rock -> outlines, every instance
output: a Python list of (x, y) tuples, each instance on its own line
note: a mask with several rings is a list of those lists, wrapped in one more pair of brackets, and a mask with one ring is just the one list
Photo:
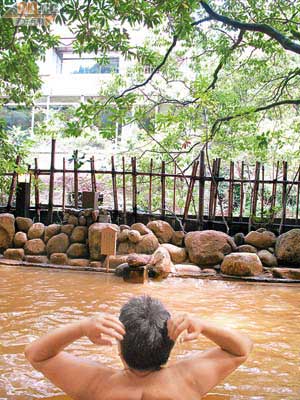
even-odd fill
[(251, 245), (240, 245), (242, 246), (238, 246), (237, 250), (240, 252), (253, 253), (257, 253), (257, 251), (256, 247), (255, 247)]
[(116, 267), (115, 271), (114, 272), (116, 276), (121, 277), (123, 276), (124, 270), (124, 269), (129, 268), (129, 265), (127, 263), (123, 263)]
[(88, 228), (85, 226), (76, 226), (73, 231), (71, 235), (70, 239), (72, 243), (76, 242), (81, 243), (85, 243), (86, 240), (88, 235)]
[(262, 264), (257, 254), (249, 253), (233, 253), (226, 256), (225, 257), (221, 265), (221, 272), (226, 275), (243, 276), (252, 276), (262, 274), (263, 270)]
[(156, 278), (162, 279), (167, 278), (173, 266), (168, 250), (161, 246), (154, 252), (151, 263), (151, 270), (155, 272)]
[(89, 244), (90, 256), (92, 260), (101, 260), (101, 233), (103, 229), (109, 226), (115, 227), (115, 228), (119, 230), (118, 226), (113, 224), (105, 223), (94, 223), (89, 227), (88, 234)]
[(50, 263), (60, 265), (67, 265), (68, 263), (68, 258), (66, 254), (64, 253), (52, 253), (50, 257)]
[[(47, 256), (39, 255), (28, 255), (26, 256), (25, 257), (25, 261), (29, 263), (47, 264), (48, 263), (48, 259)], [(36, 240), (38, 240), (37, 238)]]
[(183, 246), (185, 235), (186, 234), (182, 231), (174, 231), (171, 239), (171, 243), (176, 246), (180, 246), (179, 247)]
[(90, 267), (95, 268), (101, 268), (103, 267), (103, 263), (99, 261), (91, 261), (90, 263)]
[(80, 258), (78, 259), (69, 259), (68, 261), (68, 265), (76, 267), (88, 267), (90, 263), (88, 259), (84, 259)]
[(191, 274), (195, 274), (199, 275), (201, 270), (200, 270), (199, 266), (192, 264), (176, 264), (175, 267), (175, 272), (181, 275)]
[(142, 236), (140, 241), (137, 244), (135, 248), (136, 253), (145, 254), (153, 254), (156, 249), (158, 249), (159, 245), (159, 242), (157, 238), (154, 234), (150, 233)]
[(91, 214), (92, 220), (93, 222), (97, 222), (99, 215), (99, 210), (93, 210)]
[(270, 253), (274, 254), (275, 252), (275, 251), (274, 247), (270, 247), (267, 249)]
[(16, 219), (16, 223), (18, 230), (20, 230), (27, 233), (29, 229), (33, 224), (33, 222), (30, 218), (22, 217), (17, 217)]
[(16, 233), (14, 237), (14, 246), (18, 248), (20, 248), (24, 247), (25, 244), (28, 239), (27, 238), (27, 234), (24, 232), (19, 231), (19, 232)]
[(131, 253), (133, 254), (128, 255), (127, 260), (128, 265), (132, 267), (137, 267), (146, 265), (150, 263), (152, 258), (152, 256), (151, 255), (147, 255), (141, 254)]
[(70, 215), (68, 219), (68, 224), (72, 224), (76, 226), (77, 224), (78, 226), (78, 218), (74, 215)]
[(147, 226), (142, 223), (134, 223), (135, 224), (131, 225), (131, 228), (129, 229), (137, 231), (142, 235), (146, 235), (145, 234), (151, 233), (151, 231)]
[(69, 236), (71, 235), (73, 230), (75, 226), (71, 224), (65, 224), (67, 225), (62, 225), (61, 228), (61, 232), (67, 234)]
[(69, 244), (69, 238), (65, 233), (61, 233), (52, 237), (48, 240), (46, 248), (47, 250), (47, 254), (50, 255), (54, 253), (64, 253), (67, 251)]
[(85, 217), (86, 216), (81, 215), (78, 219), (78, 222), (80, 226), (85, 226), (87, 225), (87, 221)]
[(83, 210), (81, 215), (85, 217), (90, 217), (92, 213), (93, 209), (86, 209), (84, 210)]
[(257, 254), (261, 261), (264, 266), (271, 267), (277, 267), (278, 265), (277, 259), (274, 255), (267, 250), (260, 250)]
[(127, 263), (127, 255), (118, 255), (114, 256), (110, 256), (109, 263), (110, 268), (114, 269), (115, 268), (121, 264), (123, 263)]
[(284, 233), (278, 237), (275, 248), (275, 254), (278, 260), (278, 264), (283, 264), (295, 266), (300, 267), (300, 229), (293, 229), (285, 233)]
[(230, 253), (237, 248), (231, 237), (226, 234), (225, 233), (213, 230), (207, 230), (205, 231), (200, 231), (190, 232), (186, 234), (185, 239), (185, 243), (188, 254), (191, 262), (200, 266), (209, 266), (221, 263), (225, 255)]
[(44, 234), (45, 228), (45, 227), (43, 223), (35, 223), (29, 228), (28, 233), (28, 239), (31, 239), (42, 238)]
[(202, 269), (201, 272), (203, 275), (208, 276), (213, 276), (217, 275), (217, 271), (215, 269), (209, 268), (204, 268), (206, 269)]
[(45, 243), (52, 237), (60, 233), (61, 231), (61, 226), (57, 224), (51, 224), (47, 226), (46, 225), (45, 230), (44, 239)]
[(117, 253), (121, 255), (124, 254), (128, 254), (135, 253), (136, 251), (136, 245), (134, 243), (127, 241), (125, 242), (123, 242), (119, 243), (117, 250)]
[(128, 239), (133, 243), (137, 243), (141, 240), (142, 236), (141, 235), (138, 231), (134, 230), (129, 230), (128, 233)]
[(265, 231), (252, 231), (248, 233), (245, 237), (245, 243), (248, 244), (255, 246), (256, 248), (263, 249), (268, 249), (266, 248), (271, 247), (275, 244), (276, 240), (276, 236), (273, 232), (264, 230)]
[(245, 239), (245, 237), (243, 233), (236, 233), (233, 238), (234, 241), (237, 246), (239, 246), (244, 245)]
[(6, 249), (4, 253), (4, 258), (14, 260), (22, 261), (24, 258), (24, 249), (20, 248), (14, 249), (16, 248), (8, 248), (10, 249)]
[(161, 245), (161, 246), (167, 249), (170, 255), (172, 262), (177, 263), (183, 263), (187, 258), (187, 253), (185, 248), (182, 248), (169, 243), (165, 243)]
[(285, 279), (300, 280), (300, 269), (290, 268), (273, 268), (272, 271), (273, 277), (278, 278)]
[(120, 231), (122, 231), (126, 229), (130, 230), (131, 229), (129, 225), (121, 224), (120, 227)]
[(83, 258), (88, 257), (88, 249), (86, 245), (84, 244), (78, 243), (74, 243), (72, 244), (71, 244), (67, 251), (67, 255), (71, 258)]
[(118, 241), (120, 242), (124, 242), (129, 239), (128, 238), (129, 229), (125, 229), (121, 231), (118, 234)]
[(2, 251), (12, 246), (15, 233), (15, 220), (14, 215), (7, 213), (2, 213), (4, 214), (0, 214), (0, 251)]
[(46, 247), (44, 242), (40, 239), (32, 239), (27, 241), (24, 247), (25, 253), (28, 255), (40, 255), (45, 254), (46, 250)]
[(156, 220), (158, 221), (152, 221), (147, 224), (147, 226), (155, 235), (158, 239), (160, 244), (161, 243), (168, 243), (170, 242), (175, 231), (174, 230), (169, 223), (166, 222), (161, 220)]

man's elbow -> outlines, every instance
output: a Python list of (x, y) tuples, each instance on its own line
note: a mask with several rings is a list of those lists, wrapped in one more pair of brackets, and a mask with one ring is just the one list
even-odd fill
[(239, 356), (243, 358), (243, 362), (247, 360), (251, 352), (252, 352), (253, 346), (254, 345), (252, 340), (248, 337), (247, 338), (247, 339), (241, 355)]

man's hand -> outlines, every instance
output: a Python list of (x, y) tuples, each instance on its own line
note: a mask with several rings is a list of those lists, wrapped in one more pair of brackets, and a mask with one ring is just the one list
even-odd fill
[[(94, 344), (103, 345), (113, 345), (112, 339), (116, 339), (122, 342), (125, 331), (123, 324), (115, 317), (108, 314), (102, 317), (95, 317), (84, 319), (81, 324), (83, 335), (88, 337)], [(107, 337), (103, 337), (104, 334)]]
[(188, 341), (193, 340), (198, 338), (202, 331), (204, 327), (204, 323), (199, 319), (194, 317), (187, 314), (178, 314), (173, 317), (167, 321), (168, 333), (169, 337), (175, 342), (179, 336), (185, 331), (187, 332), (182, 336), (182, 341)]

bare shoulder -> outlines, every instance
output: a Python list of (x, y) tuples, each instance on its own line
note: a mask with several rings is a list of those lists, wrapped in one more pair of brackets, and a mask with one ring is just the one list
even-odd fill
[(247, 357), (241, 356), (235, 356), (223, 350), (219, 346), (211, 349), (197, 353), (197, 354), (177, 362), (173, 366), (173, 368), (179, 371), (181, 375), (186, 381), (190, 385), (195, 389), (200, 396), (204, 395), (215, 386), (235, 370), (240, 365), (245, 361)]

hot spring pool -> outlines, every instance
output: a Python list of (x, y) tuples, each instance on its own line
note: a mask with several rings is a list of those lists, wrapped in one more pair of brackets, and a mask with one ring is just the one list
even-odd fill
[[(255, 347), (248, 361), (232, 375), (214, 389), (205, 399), (257, 400), (272, 399), (300, 399), (300, 286), (288, 286), (186, 279), (168, 279), (162, 282), (153, 282), (143, 285), (128, 284), (113, 276), (87, 272), (43, 270), (35, 268), (0, 266), (0, 399), (22, 400), (37, 399), (65, 400), (70, 399), (45, 379), (28, 364), (23, 355), (24, 347), (28, 342), (55, 327), (98, 312), (109, 311), (118, 315), (119, 308), (132, 295), (149, 294), (162, 300), (170, 310), (186, 311), (217, 322), (222, 323), (248, 333), (255, 343)], [(98, 347), (85, 340), (80, 340), (68, 348), (77, 355), (105, 362), (116, 367), (121, 366), (116, 348)], [(209, 342), (202, 338), (201, 342), (177, 345), (172, 354), (171, 361), (189, 354), (199, 348), (207, 348)]]

